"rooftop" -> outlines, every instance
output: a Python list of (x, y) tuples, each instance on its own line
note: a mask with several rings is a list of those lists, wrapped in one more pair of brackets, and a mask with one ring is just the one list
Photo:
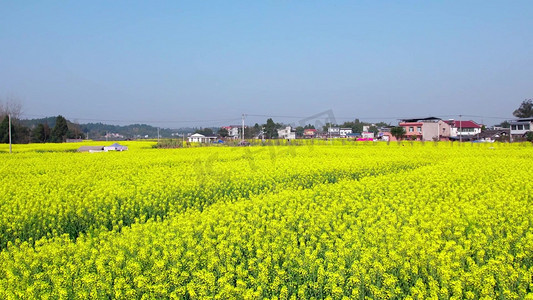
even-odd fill
[(400, 121), (407, 122), (412, 122), (429, 121), (436, 121), (441, 120), (441, 118), (433, 117), (427, 117), (423, 118), (414, 118), (404, 119), (400, 119)]
[(445, 122), (452, 126), (458, 128), (481, 128), (481, 125), (480, 125), (473, 121), (462, 121), (450, 120)]

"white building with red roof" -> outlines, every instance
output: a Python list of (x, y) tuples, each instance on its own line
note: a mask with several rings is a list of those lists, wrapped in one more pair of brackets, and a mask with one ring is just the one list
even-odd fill
[(311, 129), (307, 128), (306, 130), (305, 128), (303, 134), (304, 138), (313, 138), (317, 137), (317, 130), (315, 129)]
[(450, 126), (450, 138), (459, 137), (472, 137), (477, 135), (481, 133), (482, 126), (473, 121), (469, 120), (463, 121), (451, 120), (446, 121)]
[[(238, 139), (236, 138), (240, 138), (242, 129), (242, 125), (230, 125), (228, 126), (223, 126), (222, 128), (227, 130), (228, 132), (228, 137)], [(245, 127), (246, 129), (246, 126)]]

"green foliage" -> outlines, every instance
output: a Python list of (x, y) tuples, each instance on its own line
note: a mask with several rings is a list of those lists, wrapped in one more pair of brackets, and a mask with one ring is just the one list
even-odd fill
[(311, 124), (308, 124), (304, 126), (299, 126), (295, 128), (296, 137), (298, 138), (302, 138), (304, 134), (305, 129), (315, 129), (315, 126)]
[(195, 133), (197, 133), (201, 134), (205, 136), (213, 136), (214, 134), (213, 130), (210, 128), (204, 128), (202, 129), (203, 128), (196, 130)]
[(6, 115), (0, 124), (0, 143), (9, 143), (9, 117)]
[(392, 136), (394, 136), (397, 140), (401, 140), (404, 136), (406, 132), (405, 133), (405, 128), (400, 126), (396, 126), (396, 127), (391, 128), (391, 132)]
[(59, 115), (56, 119), (55, 125), (52, 130), (51, 133), (50, 141), (56, 143), (60, 143), (65, 142), (68, 132), (68, 127), (66, 119), (63, 116)]
[(44, 143), (48, 141), (50, 137), (51, 132), (49, 127), (46, 123), (44, 124), (38, 124), (31, 132), (31, 141), (35, 143)]
[[(16, 119), (12, 118), (11, 121), (11, 140), (13, 144), (21, 144), (29, 142), (29, 129), (21, 125)], [(5, 144), (9, 143), (9, 117), (6, 115), (0, 124), (0, 143), (5, 143)]]
[(530, 142), (533, 142), (533, 133), (532, 131), (528, 131), (526, 134), (526, 140)]
[(229, 136), (229, 133), (227, 129), (225, 128), (220, 128), (217, 133), (218, 135), (219, 136), (224, 138)]
[(297, 138), (299, 138), (303, 137), (304, 132), (304, 128), (305, 127), (299, 126), (295, 128), (295, 133)]
[(280, 126), (279, 124), (273, 123), (275, 122), (271, 119), (273, 118), (268, 118), (264, 127), (265, 137), (269, 139), (273, 139), (278, 138), (278, 134), (277, 130)]
[(533, 117), (533, 99), (526, 99), (521, 103), (520, 107), (513, 112), (513, 116), (520, 118), (528, 118)]
[(496, 126), (503, 128), (510, 128), (510, 123), (508, 121), (504, 121), (498, 125)]

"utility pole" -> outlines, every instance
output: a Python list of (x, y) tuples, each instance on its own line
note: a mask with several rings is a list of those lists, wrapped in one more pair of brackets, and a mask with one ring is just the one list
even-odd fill
[(245, 114), (242, 114), (242, 139), (240, 140), (244, 140), (244, 134), (245, 126), (244, 124)]
[(160, 129), (158, 126), (157, 130), (158, 138), (158, 144), (160, 141)]
[(437, 124), (437, 141), (440, 141), (440, 124), (438, 119)]
[(12, 115), (8, 114), (8, 120), (9, 126), (8, 124), (9, 134), (9, 151), (11, 155), (12, 152), (12, 141), (11, 124), (11, 116)]
[(331, 123), (329, 123), (328, 132), (327, 137), (330, 137), (327, 139), (331, 140), (331, 143), (334, 143), (332, 142), (331, 129)]
[(461, 120), (462, 116), (463, 115), (459, 115), (459, 122), (460, 128), (459, 132), (460, 142), (462, 142), (462, 118)]
[(511, 135), (512, 131), (512, 125), (509, 125), (509, 142), (512, 143), (512, 133)]

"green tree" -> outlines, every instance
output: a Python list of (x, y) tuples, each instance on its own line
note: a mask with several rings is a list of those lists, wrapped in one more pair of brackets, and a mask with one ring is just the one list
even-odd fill
[(397, 140), (401, 140), (405, 134), (406, 133), (404, 127), (399, 126), (391, 128), (391, 133)]
[(31, 142), (38, 143), (44, 143), (48, 141), (50, 136), (50, 129), (47, 123), (39, 123), (31, 132)]
[[(7, 115), (6, 115), (3, 120), (0, 124), (0, 143), (9, 143), (9, 119)], [(13, 137), (13, 130), (12, 132), (12, 139)]]
[(195, 133), (197, 133), (201, 134), (205, 136), (213, 136), (214, 134), (213, 130), (210, 128), (204, 128), (202, 129), (203, 128), (196, 130)]
[(526, 133), (526, 140), (530, 142), (533, 142), (533, 132), (531, 131), (530, 131)]
[(373, 125), (371, 126), (369, 126), (369, 132), (375, 133), (374, 134), (374, 136), (377, 136), (379, 132), (379, 130), (377, 126)]
[(526, 99), (521, 103), (520, 107), (513, 112), (513, 116), (520, 118), (528, 118), (533, 117), (533, 99)]
[(220, 128), (217, 132), (218, 136), (219, 136), (224, 138), (229, 136), (229, 133), (227, 129), (225, 128)]
[(261, 132), (261, 127), (260, 125), (256, 123), (255, 125), (250, 127), (246, 127), (245, 132), (245, 137), (246, 139), (250, 139), (258, 136)]
[[(335, 124), (327, 122), (324, 126), (323, 124), (322, 131), (324, 132), (328, 132), (330, 127), (340, 127), (336, 124)], [(344, 125), (347, 123), (342, 124)], [(343, 127), (345, 126), (340, 126)], [(348, 125), (347, 127), (349, 127)]]
[(271, 139), (278, 138), (278, 131), (277, 133), (278, 124), (275, 123), (272, 119), (273, 118), (269, 118), (264, 126), (265, 130), (265, 137)]
[(295, 128), (296, 137), (298, 138), (303, 137), (304, 131), (304, 127), (300, 126), (299, 126)]
[(68, 126), (67, 121), (63, 116), (59, 115), (60, 116), (57, 116), (55, 125), (53, 129), (52, 129), (50, 141), (56, 143), (60, 143), (65, 142), (68, 132)]
[(496, 127), (506, 128), (510, 128), (510, 123), (507, 121), (503, 121), (503, 122), (495, 126), (498, 126)]
[[(28, 143), (30, 139), (29, 138), (29, 129), (21, 124), (17, 120), (12, 117), (11, 120), (11, 139), (12, 143), (18, 143), (16, 144), (24, 143)], [(3, 120), (0, 124), (0, 143), (9, 143), (9, 117), (5, 116)]]
[(29, 143), (31, 140), (31, 130), (15, 120), (12, 125), (12, 129), (15, 134), (15, 136), (13, 139), (13, 143), (21, 144), (22, 143)]
[(340, 127), (345, 128), (351, 128), (353, 133), (359, 133), (363, 132), (363, 127), (371, 125), (371, 123), (362, 122), (358, 119), (353, 120), (355, 121), (348, 121), (343, 123)]

